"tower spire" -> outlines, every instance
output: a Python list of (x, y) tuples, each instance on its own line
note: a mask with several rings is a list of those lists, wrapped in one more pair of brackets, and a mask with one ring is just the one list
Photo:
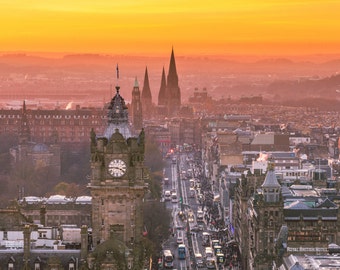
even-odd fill
[(115, 88), (116, 88), (117, 93), (119, 93), (120, 86), (119, 85), (119, 67), (117, 62), (116, 69), (116, 75), (117, 83)]
[(176, 64), (174, 53), (174, 49), (172, 47), (172, 50), (170, 60), (168, 75), (167, 79), (168, 83), (168, 87), (178, 87), (178, 77), (177, 73)]
[(145, 99), (150, 99), (151, 101), (152, 97), (152, 96), (150, 88), (148, 74), (148, 70), (146, 66), (145, 73), (143, 86), (142, 93), (142, 99), (147, 100)]
[(172, 47), (172, 50), (170, 60), (169, 69), (167, 79), (167, 89), (166, 91), (168, 96), (167, 97), (167, 101), (168, 113), (169, 115), (173, 115), (177, 114), (180, 108), (181, 104), (181, 94), (180, 89), (178, 83), (178, 77), (177, 73), (176, 64), (174, 53), (174, 49)]
[(166, 89), (166, 78), (164, 66), (163, 67), (161, 80), (161, 84), (158, 97), (158, 104), (159, 106), (166, 105), (167, 96)]
[(131, 104), (132, 120), (133, 126), (135, 131), (140, 132), (141, 128), (142, 130), (143, 121), (142, 106), (140, 94), (139, 85), (137, 78), (136, 76), (132, 94), (132, 100)]
[(147, 119), (151, 118), (153, 113), (151, 112), (153, 111), (152, 96), (150, 88), (148, 74), (148, 70), (146, 66), (145, 73), (143, 87), (141, 97), (142, 102), (143, 106), (142, 108), (143, 110), (143, 117), (145, 117)]

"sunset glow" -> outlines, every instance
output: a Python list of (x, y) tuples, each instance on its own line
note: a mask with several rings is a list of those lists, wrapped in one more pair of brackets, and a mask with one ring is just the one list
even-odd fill
[(169, 53), (170, 46), (175, 46), (177, 54), (188, 55), (219, 55), (240, 54), (287, 55), (321, 53), (325, 54), (340, 53), (340, 19), (340, 1), (328, 0), (225, 0), (208, 1), (180, 0), (101, 0), (97, 1), (87, 0), (37, 0), (33, 1), (19, 0), (1, 0), (0, 19), (1, 28), (0, 35), (0, 52), (22, 51), (43, 52), (65, 52), (156, 55)]

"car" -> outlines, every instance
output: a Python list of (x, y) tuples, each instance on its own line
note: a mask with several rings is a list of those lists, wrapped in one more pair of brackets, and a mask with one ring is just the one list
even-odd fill
[(164, 197), (166, 201), (170, 201), (171, 199), (171, 194), (170, 190), (165, 190), (164, 195)]
[(190, 228), (190, 231), (195, 232), (199, 232), (200, 230), (199, 226), (197, 224), (195, 225)]
[(183, 232), (182, 230), (178, 230), (177, 233), (177, 237), (176, 241), (178, 245), (183, 244), (184, 241)]
[(196, 264), (198, 268), (201, 268), (205, 266), (204, 263), (203, 258), (201, 253), (197, 253), (195, 254)]

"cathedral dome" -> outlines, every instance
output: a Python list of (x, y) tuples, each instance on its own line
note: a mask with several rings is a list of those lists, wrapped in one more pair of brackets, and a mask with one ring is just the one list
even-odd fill
[(125, 142), (125, 140), (124, 136), (120, 133), (118, 128), (116, 128), (114, 133), (112, 135), (110, 139), (110, 141), (114, 141), (118, 142), (120, 141)]

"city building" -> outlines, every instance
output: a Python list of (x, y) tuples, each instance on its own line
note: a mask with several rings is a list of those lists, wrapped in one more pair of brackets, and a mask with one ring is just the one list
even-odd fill
[[(247, 231), (246, 236), (249, 244), (245, 246), (240, 246), (243, 255), (242, 258), (245, 269), (267, 269), (271, 267), (277, 256), (276, 244), (275, 240), (279, 234), (284, 220), (283, 209), (283, 199), (281, 193), (281, 186), (277, 180), (273, 167), (270, 167), (267, 173), (264, 182), (258, 189), (255, 185), (251, 187), (254, 195), (248, 198), (247, 219), (247, 228), (243, 225), (244, 232)], [(243, 185), (248, 185), (246, 184), (240, 183)]]
[[(128, 259), (130, 265), (137, 264), (144, 257), (144, 249), (142, 245), (142, 234), (144, 229), (143, 218), (143, 199), (147, 188), (145, 181), (150, 176), (147, 168), (143, 165), (144, 159), (145, 135), (143, 129), (137, 137), (133, 137), (130, 128), (128, 118), (128, 112), (123, 98), (119, 92), (119, 85), (116, 88), (116, 94), (112, 99), (108, 108), (108, 122), (103, 135), (97, 135), (92, 130), (91, 139), (91, 167), (92, 171), (90, 184), (89, 186), (92, 198), (92, 234), (94, 250), (91, 256), (94, 256), (94, 260), (99, 259), (99, 254), (105, 254), (110, 251), (118, 254), (123, 250), (129, 254)], [(112, 257), (110, 263), (113, 265), (119, 263), (120, 259), (118, 255)]]
[(91, 228), (91, 211), (92, 205), (90, 196), (85, 196), (70, 198), (63, 195), (51, 195), (50, 197), (46, 198), (30, 196), (22, 198), (19, 202), (20, 213), (26, 217), (28, 221), (34, 224), (39, 224), (46, 227), (57, 227), (61, 224), (73, 224), (80, 228), (83, 224)]
[[(74, 144), (78, 143), (89, 142), (89, 135), (92, 128), (97, 132), (103, 132), (103, 126), (107, 120), (104, 108), (82, 108), (78, 106), (74, 109), (69, 109), (69, 110), (58, 108), (52, 110), (48, 109), (32, 109), (26, 108), (26, 115), (30, 133), (31, 140), (41, 143), (50, 143), (52, 138), (55, 138), (55, 134), (58, 134), (58, 142), (61, 144)], [(9, 134), (19, 134), (21, 126), (22, 110), (10, 109), (0, 109), (0, 133)]]

